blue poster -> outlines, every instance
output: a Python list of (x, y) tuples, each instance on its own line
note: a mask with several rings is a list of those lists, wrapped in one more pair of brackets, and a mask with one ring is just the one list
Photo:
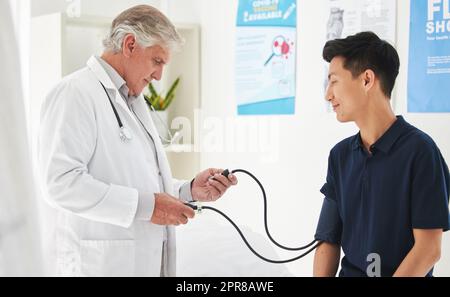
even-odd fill
[(296, 34), (297, 12), (296, 0), (240, 0), (237, 17), (235, 69), (235, 89), (239, 115), (262, 115), (295, 114), (296, 74)]
[(410, 0), (411, 10), (408, 83), (408, 112), (450, 112), (450, 0)]

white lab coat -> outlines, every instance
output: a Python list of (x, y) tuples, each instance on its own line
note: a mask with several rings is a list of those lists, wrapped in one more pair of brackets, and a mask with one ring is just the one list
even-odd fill
[[(164, 265), (167, 276), (175, 276), (175, 228), (156, 225), (149, 222), (134, 220), (138, 204), (138, 193), (151, 193), (164, 192), (177, 196), (183, 182), (173, 180), (165, 152), (153, 123), (147, 106), (142, 96), (133, 103), (133, 108), (147, 130), (155, 141), (159, 164), (155, 164), (155, 160), (141, 143), (147, 141), (143, 136), (142, 130), (107, 74), (95, 57), (91, 57), (85, 68), (66, 77), (51, 91), (42, 107), (41, 118), (41, 129), (39, 141), (39, 162), (45, 188), (47, 201), (56, 209), (56, 221), (52, 224), (55, 228), (52, 245), (55, 249), (54, 258), (57, 274), (67, 276), (160, 276), (162, 254), (163, 228), (167, 228), (166, 260)], [(119, 127), (114, 113), (100, 81), (105, 86), (119, 114), (124, 126), (132, 133), (133, 139), (125, 143), (119, 138)], [(162, 176), (164, 189), (160, 189), (159, 182), (158, 167)]]

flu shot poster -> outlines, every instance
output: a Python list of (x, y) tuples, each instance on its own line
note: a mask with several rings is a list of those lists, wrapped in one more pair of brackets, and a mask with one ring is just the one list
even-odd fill
[(413, 0), (411, 4), (410, 36), (408, 76), (408, 112), (419, 113), (436, 112), (450, 112), (450, 0)]
[(235, 60), (235, 93), (237, 101), (238, 115), (272, 115), (295, 114), (296, 74), (296, 40), (297, 6), (296, 0), (239, 0), (237, 20)]

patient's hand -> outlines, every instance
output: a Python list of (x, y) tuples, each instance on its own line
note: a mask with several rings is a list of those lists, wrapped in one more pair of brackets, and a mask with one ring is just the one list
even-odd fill
[(221, 197), (226, 191), (230, 187), (237, 184), (237, 178), (232, 174), (228, 175), (228, 178), (222, 175), (223, 169), (215, 169), (211, 168), (206, 170), (199, 173), (193, 181), (191, 190), (194, 200), (201, 201), (215, 201)]

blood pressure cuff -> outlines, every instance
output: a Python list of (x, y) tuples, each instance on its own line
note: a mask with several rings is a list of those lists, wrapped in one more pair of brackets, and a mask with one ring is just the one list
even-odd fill
[(320, 191), (326, 195), (324, 199), (315, 235), (315, 239), (319, 241), (323, 241), (331, 243), (341, 245), (342, 227), (342, 221), (339, 214), (337, 203), (334, 199), (330, 198), (327, 194), (330, 194), (328, 190), (329, 190), (326, 183)]

